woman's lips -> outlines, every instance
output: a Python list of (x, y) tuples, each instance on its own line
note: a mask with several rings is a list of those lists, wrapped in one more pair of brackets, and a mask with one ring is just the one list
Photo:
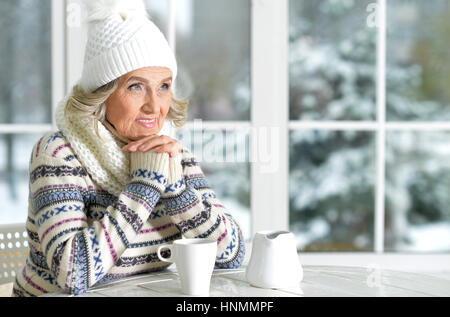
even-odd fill
[(136, 122), (136, 123), (146, 128), (152, 128), (156, 126), (156, 119), (150, 120), (139, 119), (134, 121)]

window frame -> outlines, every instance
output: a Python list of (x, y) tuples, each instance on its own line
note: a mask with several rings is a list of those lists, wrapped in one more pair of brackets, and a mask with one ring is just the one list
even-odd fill
[[(384, 246), (385, 228), (385, 184), (386, 176), (385, 172), (386, 154), (386, 131), (446, 131), (450, 130), (450, 124), (445, 122), (398, 122), (386, 121), (386, 49), (386, 32), (387, 0), (376, 0), (376, 6), (377, 22), (375, 26), (377, 30), (376, 73), (376, 108), (377, 116), (376, 121), (289, 121), (289, 130), (295, 130), (301, 129), (308, 130), (333, 130), (370, 131), (376, 133), (376, 175), (374, 217), (374, 238), (373, 253), (378, 254), (386, 254)], [(447, 264), (449, 263), (450, 257), (445, 253), (429, 253), (437, 255), (447, 255)], [(323, 252), (322, 255), (325, 260), (331, 253)], [(341, 254), (359, 254), (352, 252), (338, 252)], [(403, 254), (403, 252), (394, 252), (398, 255)], [(364, 253), (359, 253), (362, 257)]]
[(64, 67), (61, 65), (66, 65), (65, 61), (64, 50), (65, 26), (65, 17), (64, 13), (65, 7), (65, 1), (51, 0), (51, 52), (52, 56), (51, 60), (52, 70), (52, 98), (51, 96), (52, 104), (52, 121), (46, 124), (13, 124), (15, 123), (0, 124), (0, 134), (21, 134), (44, 133), (56, 129), (56, 125), (54, 121), (54, 110), (56, 107), (58, 100), (62, 99), (64, 95), (63, 82), (64, 84), (65, 74)]
[[(366, 253), (350, 252), (341, 252), (301, 253), (302, 264), (315, 264), (332, 263), (338, 265), (364, 264), (370, 261), (388, 265), (394, 263), (391, 267), (401, 266), (406, 267), (415, 259), (420, 259), (419, 263), (428, 263), (425, 267), (429, 269), (439, 269), (443, 267), (450, 267), (450, 253), (411, 254), (399, 252), (387, 253), (384, 249), (384, 227), (385, 219), (384, 202), (386, 131), (432, 131), (450, 130), (450, 124), (445, 122), (386, 122), (385, 106), (386, 100), (385, 74), (386, 70), (386, 0), (376, 0), (378, 7), (377, 46), (377, 76), (376, 97), (377, 121), (289, 121), (288, 35), (289, 15), (289, 0), (250, 0), (251, 4), (251, 117), (249, 121), (203, 121), (203, 128), (214, 130), (219, 128), (234, 129), (250, 128), (250, 154), (256, 150), (256, 138), (261, 128), (268, 127), (276, 127), (279, 132), (280, 141), (275, 150), (278, 154), (278, 170), (274, 173), (264, 172), (263, 163), (257, 160), (251, 162), (251, 236), (259, 230), (289, 230), (289, 131), (298, 129), (315, 130), (337, 130), (370, 131), (376, 133), (376, 196), (374, 214), (374, 245), (373, 252)], [(67, 27), (68, 5), (72, 3), (80, 3), (82, 0), (52, 0), (52, 122), (48, 124), (0, 124), (0, 134), (17, 133), (32, 133), (56, 130), (54, 115), (58, 102), (63, 99), (80, 75), (85, 41), (87, 36), (84, 27)], [(168, 22), (166, 33), (170, 46), (175, 50), (176, 40), (175, 27), (176, 0), (167, 0)], [(165, 134), (174, 135), (174, 129), (165, 126)], [(250, 256), (251, 244), (248, 240), (246, 259)], [(193, 129), (193, 122), (187, 122), (186, 130)], [(439, 261), (431, 260), (438, 257)]]

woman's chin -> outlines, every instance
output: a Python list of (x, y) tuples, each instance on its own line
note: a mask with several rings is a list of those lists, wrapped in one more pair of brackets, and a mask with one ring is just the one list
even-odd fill
[(160, 132), (159, 131), (158, 129), (155, 129), (151, 131), (141, 131), (132, 135), (132, 136), (127, 137), (129, 140), (134, 141), (147, 137), (152, 135), (156, 135)]

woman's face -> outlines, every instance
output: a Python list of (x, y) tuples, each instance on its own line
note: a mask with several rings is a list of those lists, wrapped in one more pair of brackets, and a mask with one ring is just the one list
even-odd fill
[(171, 92), (172, 74), (168, 68), (162, 67), (146, 67), (128, 73), (120, 77), (118, 81), (118, 87), (109, 97), (106, 101), (106, 118), (114, 127), (119, 135), (130, 140), (137, 140), (143, 137), (156, 134), (162, 129), (164, 121), (169, 110), (172, 96)]

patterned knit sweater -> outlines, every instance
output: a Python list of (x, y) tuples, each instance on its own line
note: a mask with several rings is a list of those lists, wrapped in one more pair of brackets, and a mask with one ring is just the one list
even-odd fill
[[(242, 263), (245, 251), (242, 233), (237, 223), (217, 198), (214, 192), (209, 186), (196, 159), (186, 147), (174, 158), (165, 153), (157, 153), (153, 151), (130, 153), (130, 181), (117, 197), (101, 189), (82, 165), (62, 132), (46, 133), (35, 145), (31, 154), (29, 173), (29, 206), (26, 224), (30, 251), (25, 265), (15, 278), (13, 296), (37, 296), (50, 292), (67, 292), (73, 294), (82, 294), (94, 285), (132, 275), (164, 269), (169, 265), (159, 260), (156, 254), (157, 247), (181, 238), (205, 238), (217, 241), (216, 268), (237, 268)], [(162, 255), (167, 256), (168, 249)]]

